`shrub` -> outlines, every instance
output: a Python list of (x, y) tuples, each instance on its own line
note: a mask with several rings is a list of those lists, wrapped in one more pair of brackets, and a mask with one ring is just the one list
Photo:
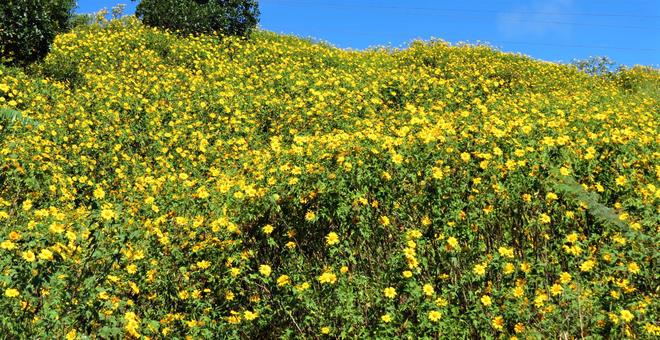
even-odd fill
[(420, 43), (406, 50), (347, 51), (269, 32), (255, 32), (247, 42), (238, 37), (180, 37), (140, 24), (135, 17), (82, 27), (57, 37), (42, 66), (74, 73), (84, 81), (73, 89), (11, 67), (0, 69), (0, 135), (0, 330), (1, 338), (217, 338), (422, 339), (455, 338), (659, 338), (658, 264), (660, 185), (658, 179), (660, 92), (659, 70), (635, 68), (630, 75), (645, 82), (640, 90), (628, 92), (608, 77), (589, 77), (575, 68), (492, 51), (483, 46)]
[(42, 59), (48, 53), (50, 45), (57, 34), (67, 29), (69, 20), (75, 5), (75, 0), (11, 0), (0, 2), (0, 60), (4, 63), (23, 65)]
[(257, 2), (253, 0), (142, 0), (137, 8), (136, 14), (146, 25), (168, 29), (184, 34), (219, 33), (230, 35), (244, 36), (257, 25), (259, 12)]

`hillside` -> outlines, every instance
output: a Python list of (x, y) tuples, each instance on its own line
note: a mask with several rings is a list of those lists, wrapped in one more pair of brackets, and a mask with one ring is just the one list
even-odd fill
[(657, 268), (660, 214), (660, 71), (637, 67), (608, 78), (591, 77), (570, 67), (499, 52), (483, 46), (450, 46), (442, 41), (416, 42), (404, 50), (347, 51), (293, 37), (258, 31), (250, 40), (177, 37), (128, 20), (81, 28), (58, 37), (46, 61), (26, 72), (0, 66), (0, 269), (0, 333), (11, 335), (170, 337), (274, 338), (323, 337), (534, 337), (545, 338), (594, 336), (651, 338), (660, 335)]

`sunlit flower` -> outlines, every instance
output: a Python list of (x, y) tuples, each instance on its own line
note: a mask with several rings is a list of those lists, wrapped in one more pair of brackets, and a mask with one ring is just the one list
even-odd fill
[(4, 295), (7, 297), (12, 298), (17, 297), (21, 294), (20, 293), (17, 289), (11, 288), (9, 288), (5, 290)]
[(272, 270), (270, 266), (263, 264), (265, 265), (260, 265), (259, 270), (259, 271), (262, 275), (267, 277), (271, 275)]
[(330, 246), (337, 244), (339, 242), (339, 238), (337, 234), (334, 232), (330, 232), (326, 237), (326, 244)]
[(433, 322), (437, 322), (441, 320), (442, 316), (442, 313), (438, 311), (434, 310), (433, 310), (428, 313), (428, 319)]

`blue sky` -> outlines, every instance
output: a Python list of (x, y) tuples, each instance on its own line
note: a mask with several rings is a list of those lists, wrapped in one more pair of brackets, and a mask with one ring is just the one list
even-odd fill
[[(491, 0), (487, 1), (467, 0), (460, 1), (426, 0), (260, 0), (261, 18), (260, 27), (272, 31), (316, 38), (343, 48), (363, 49), (370, 46), (383, 45), (402, 47), (414, 39), (438, 38), (451, 42), (488, 42), (504, 51), (518, 52), (543, 60), (568, 62), (575, 59), (606, 55), (618, 63), (629, 65), (639, 64), (660, 66), (660, 0)], [(127, 13), (133, 13), (136, 3), (126, 0), (79, 0), (78, 12), (91, 12), (120, 3), (127, 4)]]

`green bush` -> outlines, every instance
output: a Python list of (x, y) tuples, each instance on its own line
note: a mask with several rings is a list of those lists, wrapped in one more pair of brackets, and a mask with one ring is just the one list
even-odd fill
[(75, 0), (10, 0), (0, 2), (0, 62), (23, 65), (42, 59), (48, 53), (50, 45), (57, 34), (67, 29), (69, 20), (75, 5)]
[(184, 34), (219, 33), (230, 35), (243, 36), (249, 33), (258, 23), (258, 3), (254, 0), (143, 0), (137, 7), (136, 14), (146, 25), (168, 29)]

